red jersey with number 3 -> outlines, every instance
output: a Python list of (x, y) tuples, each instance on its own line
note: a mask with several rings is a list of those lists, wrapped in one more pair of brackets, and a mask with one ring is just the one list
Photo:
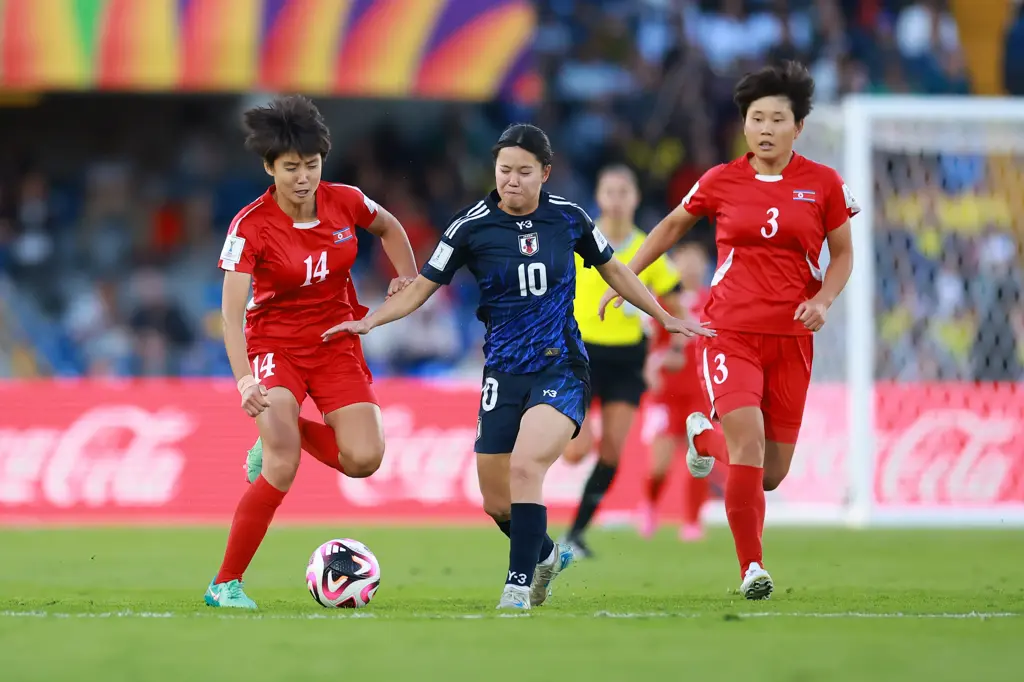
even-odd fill
[[(232, 221), (218, 264), (223, 270), (249, 273), (253, 278), (253, 296), (247, 307), (246, 334), (249, 353), (320, 346), (323, 342), (320, 334), (338, 323), (363, 317), (368, 309), (359, 305), (350, 272), (357, 253), (356, 227), (369, 227), (377, 215), (378, 207), (356, 187), (322, 182), (316, 190), (317, 219), (307, 223), (296, 223), (284, 213), (275, 200), (272, 187), (261, 197), (241, 210)], [(352, 344), (352, 337), (339, 336), (344, 339)]]
[(709, 217), (715, 224), (718, 261), (703, 318), (715, 329), (778, 335), (812, 334), (802, 323), (793, 319), (798, 305), (819, 293), (823, 277), (819, 259), (826, 236), (859, 212), (859, 207), (836, 170), (795, 154), (780, 176), (758, 175), (750, 163), (751, 153), (743, 157), (711, 169), (703, 175), (683, 200), (683, 208), (692, 215)]

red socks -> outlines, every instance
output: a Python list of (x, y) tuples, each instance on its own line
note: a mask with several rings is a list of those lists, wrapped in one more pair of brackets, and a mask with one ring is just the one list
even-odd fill
[(301, 448), (322, 463), (340, 472), (344, 473), (339, 457), (339, 452), (334, 431), (330, 426), (301, 417), (299, 417), (299, 428), (301, 440)]
[(223, 562), (215, 580), (217, 584), (233, 580), (240, 580), (248, 567), (265, 536), (275, 513), (284, 498), (286, 493), (275, 488), (260, 475), (253, 484), (247, 487), (236, 508), (229, 534)]
[(698, 453), (703, 456), (712, 456), (718, 463), (729, 466), (729, 457), (724, 437), (718, 426), (703, 432), (694, 438), (694, 446)]
[(699, 524), (701, 510), (708, 497), (710, 485), (707, 478), (696, 478), (690, 475), (684, 475), (684, 480), (682, 520), (685, 525), (694, 525)]
[(763, 489), (763, 468), (741, 465), (730, 465), (725, 490), (725, 504), (728, 521), (734, 540), (742, 576), (752, 561), (763, 565), (761, 533), (765, 515), (765, 497)]

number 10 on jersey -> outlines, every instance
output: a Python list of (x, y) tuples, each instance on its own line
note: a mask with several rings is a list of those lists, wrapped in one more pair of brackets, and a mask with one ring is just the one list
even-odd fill
[(544, 295), (547, 291), (548, 286), (546, 269), (546, 265), (541, 262), (533, 262), (528, 265), (524, 263), (519, 264), (518, 269), (518, 278), (521, 296), (525, 297), (529, 295), (538, 296)]

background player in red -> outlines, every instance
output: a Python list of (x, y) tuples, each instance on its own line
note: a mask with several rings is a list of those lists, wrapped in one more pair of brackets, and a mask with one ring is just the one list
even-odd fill
[[(656, 329), (653, 348), (645, 368), (645, 374), (651, 390), (651, 409), (663, 411), (664, 425), (650, 445), (650, 470), (643, 499), (638, 511), (639, 531), (643, 537), (652, 537), (657, 525), (657, 506), (676, 451), (682, 439), (686, 438), (686, 421), (691, 412), (707, 412), (707, 399), (698, 370), (697, 344), (689, 339), (679, 338)], [(685, 243), (674, 248), (671, 256), (684, 290), (675, 294), (679, 300), (675, 306), (685, 311), (689, 319), (699, 319), (709, 296), (706, 285), (709, 266), (707, 251), (698, 243)], [(688, 475), (684, 478), (683, 503), (683, 523), (680, 529), (680, 538), (685, 541), (695, 541), (704, 537), (699, 514), (708, 495), (709, 480)]]
[[(346, 334), (324, 342), (322, 331), (342, 321), (362, 318), (367, 310), (358, 303), (350, 272), (357, 253), (357, 226), (377, 235), (400, 276), (391, 282), (392, 294), (413, 280), (417, 266), (402, 224), (354, 187), (321, 182), (322, 165), (330, 149), (330, 133), (314, 103), (304, 97), (290, 96), (245, 112), (246, 147), (260, 155), (275, 183), (265, 194), (239, 212), (232, 222), (219, 261), (224, 274), (223, 304), (225, 344), (245, 412), (256, 419), (264, 452), (259, 467), (235, 511), (223, 563), (204, 596), (208, 606), (257, 608), (242, 589), (242, 578), (296, 474), (302, 448), (332, 468), (353, 477), (367, 477), (377, 470), (383, 457), (384, 443), (381, 416), (358, 338)], [(309, 394), (327, 424), (299, 418), (300, 405)]]
[[(718, 330), (718, 336), (699, 343), (702, 377), (709, 395), (712, 419), (720, 419), (721, 433), (702, 415), (693, 416), (687, 430), (693, 446), (687, 460), (692, 475), (708, 476), (716, 458), (729, 466), (724, 502), (740, 565), (742, 594), (749, 599), (769, 598), (775, 585), (763, 565), (761, 538), (765, 511), (764, 491), (776, 489), (789, 471), (801, 422), (811, 371), (814, 332), (824, 325), (829, 307), (843, 289), (852, 271), (853, 255), (850, 218), (860, 211), (837, 171), (792, 152), (812, 104), (814, 82), (805, 67), (792, 61), (744, 75), (735, 88), (734, 99), (744, 122), (744, 132), (750, 153), (707, 171), (673, 212), (657, 225), (629, 265), (636, 272), (642, 271), (705, 215), (715, 222), (718, 263), (703, 318)], [(818, 258), (826, 240), (832, 261), (823, 275)]]

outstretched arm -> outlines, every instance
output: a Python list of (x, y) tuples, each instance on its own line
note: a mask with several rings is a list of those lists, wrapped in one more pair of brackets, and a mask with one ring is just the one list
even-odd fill
[(613, 258), (606, 263), (597, 267), (599, 273), (608, 285), (627, 301), (653, 318), (661, 325), (672, 316), (660, 305), (653, 295), (632, 270), (617, 259)]
[(397, 293), (388, 298), (381, 306), (361, 320), (355, 320), (344, 322), (324, 332), (322, 336), (325, 341), (340, 333), (365, 334), (375, 327), (383, 325), (405, 317), (420, 307), (436, 292), (440, 285), (420, 275), (409, 285)]
[(657, 259), (664, 254), (694, 226), (701, 217), (690, 213), (680, 204), (653, 228), (629, 263), (629, 269), (636, 274), (641, 273)]
[(681, 333), (687, 336), (697, 335), (714, 336), (714, 331), (705, 328), (702, 324), (679, 320), (673, 317), (661, 306), (653, 295), (630, 268), (614, 258), (596, 268), (608, 285), (627, 301), (652, 317), (663, 327), (673, 333)]

